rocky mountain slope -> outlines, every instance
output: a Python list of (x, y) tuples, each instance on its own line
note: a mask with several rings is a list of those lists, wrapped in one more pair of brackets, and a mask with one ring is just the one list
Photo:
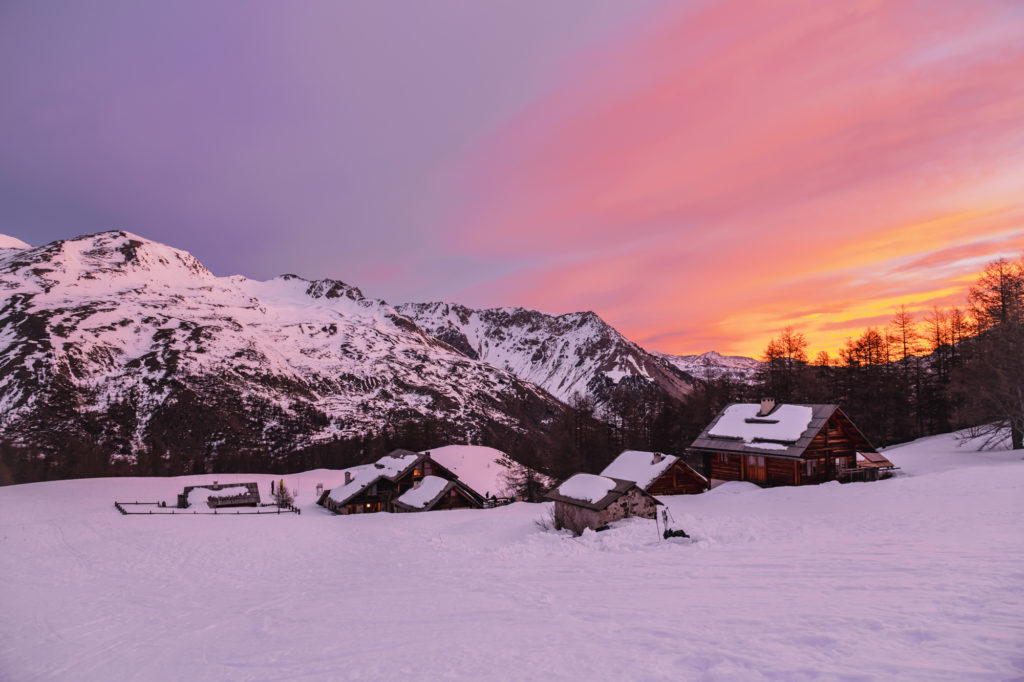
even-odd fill
[(241, 452), (268, 458), (312, 444), (378, 433), (405, 421), (432, 419), (468, 436), (498, 431), (538, 433), (565, 408), (548, 394), (507, 370), (470, 357), (431, 336), (383, 302), (365, 298), (357, 288), (332, 280), (309, 281), (289, 274), (267, 282), (213, 275), (190, 254), (123, 232), (107, 232), (30, 248), (12, 239), (0, 244), (0, 441), (33, 445), (52, 454), (77, 439), (87, 440), (132, 466), (141, 452), (162, 459), (188, 457), (190, 462), (177, 470), (227, 467), (223, 459)]
[(397, 306), (397, 310), (414, 321), (425, 331), (470, 356), (513, 373), (522, 379), (538, 385), (563, 402), (569, 403), (578, 395), (601, 406), (618, 386), (631, 391), (659, 393), (678, 399), (686, 395), (693, 385), (692, 378), (667, 360), (652, 354), (630, 341), (592, 312), (552, 315), (520, 308), (471, 309), (461, 305), (445, 303), (411, 303)]

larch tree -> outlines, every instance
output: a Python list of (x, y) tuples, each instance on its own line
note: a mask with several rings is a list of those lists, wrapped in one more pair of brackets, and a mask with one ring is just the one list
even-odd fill
[(999, 259), (989, 264), (970, 290), (969, 300), (978, 331), (974, 348), (957, 372), (957, 387), (961, 403), (961, 419), (976, 424), (973, 435), (982, 437), (982, 446), (995, 445), (1009, 429), (1013, 449), (1024, 449), (1024, 263)]

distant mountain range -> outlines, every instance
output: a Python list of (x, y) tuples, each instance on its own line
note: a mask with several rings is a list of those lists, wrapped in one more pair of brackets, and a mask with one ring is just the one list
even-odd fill
[(746, 382), (752, 381), (756, 373), (763, 363), (755, 359), (743, 356), (724, 356), (715, 351), (710, 351), (703, 354), (679, 356), (664, 354), (655, 354), (690, 376), (702, 379), (717, 379), (727, 376), (737, 381)]
[(166, 459), (190, 452), (194, 467), (210, 466), (223, 452), (250, 452), (268, 459), (315, 444), (378, 434), (403, 423), (431, 420), (471, 440), (543, 434), (577, 398), (602, 405), (616, 389), (683, 398), (698, 379), (724, 372), (746, 377), (758, 364), (749, 358), (724, 358), (715, 354), (681, 357), (648, 353), (590, 312), (555, 316), (518, 308), (476, 310), (448, 303), (390, 304), (366, 297), (355, 287), (336, 280), (308, 280), (289, 274), (262, 283), (239, 276), (217, 277), (186, 252), (124, 232), (106, 232), (34, 247), (0, 235), (0, 435), (9, 443), (37, 446), (52, 454), (75, 438), (97, 443), (114, 459), (132, 465), (141, 451)]

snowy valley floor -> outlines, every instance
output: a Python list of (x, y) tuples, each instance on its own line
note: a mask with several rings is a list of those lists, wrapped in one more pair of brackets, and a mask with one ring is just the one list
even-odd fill
[(490, 510), (335, 517), (314, 506), (313, 486), (337, 484), (333, 472), (319, 471), (284, 478), (300, 488), (301, 516), (121, 516), (113, 500), (172, 499), (187, 482), (258, 480), (266, 496), (271, 476), (220, 475), (174, 479), (98, 479), (0, 487), (0, 680), (179, 680), (562, 679), (583, 680), (1022, 679), (1024, 673), (1024, 464), (1019, 453), (959, 451), (948, 435), (887, 450), (902, 474), (886, 482), (761, 490), (746, 484), (727, 484), (703, 495), (662, 498), (694, 541), (660, 541), (653, 521), (626, 521), (605, 532), (573, 539), (538, 530), (534, 523), (548, 506), (521, 504)]

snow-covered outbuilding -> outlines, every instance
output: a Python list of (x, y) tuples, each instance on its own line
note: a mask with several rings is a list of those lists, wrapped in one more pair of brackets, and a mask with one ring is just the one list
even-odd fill
[(709, 482), (707, 478), (689, 466), (677, 456), (653, 452), (627, 450), (618, 455), (599, 475), (607, 477), (634, 481), (640, 489), (652, 495), (697, 494), (709, 489)]
[(178, 495), (177, 506), (181, 508), (188, 508), (198, 505), (204, 505), (210, 508), (237, 507), (242, 506), (258, 506), (260, 502), (258, 484), (254, 482), (222, 484), (215, 482), (213, 484), (190, 486), (185, 487), (182, 493)]
[(577, 473), (547, 493), (545, 497), (555, 503), (554, 512), (556, 524), (560, 527), (573, 527), (597, 529), (605, 527), (608, 523), (628, 517), (655, 518), (657, 506), (661, 504), (652, 496), (641, 489), (634, 481), (583, 473)]
[[(483, 499), (480, 494), (460, 481), (454, 473), (431, 458), (429, 454), (398, 449), (370, 464), (361, 465), (344, 470), (344, 483), (322, 493), (317, 503), (338, 514), (408, 511), (421, 511), (462, 507), (482, 507)], [(443, 486), (436, 481), (446, 481)]]
[(877, 457), (877, 450), (839, 407), (833, 404), (777, 404), (772, 400), (763, 400), (760, 404), (750, 403), (731, 404), (721, 412), (691, 445), (688, 455), (694, 459), (701, 458), (707, 478), (727, 481), (742, 480), (768, 486), (814, 484), (832, 480), (851, 480), (868, 477), (858, 466), (858, 457), (863, 460), (866, 453)]

